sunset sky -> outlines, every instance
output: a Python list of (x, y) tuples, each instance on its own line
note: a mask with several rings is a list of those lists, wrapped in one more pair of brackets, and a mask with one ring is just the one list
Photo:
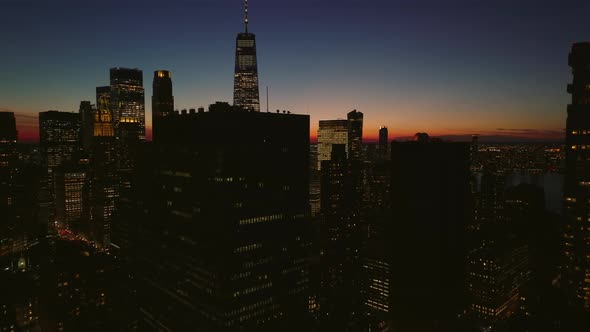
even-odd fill
[[(270, 86), (270, 110), (283, 109), (311, 115), (311, 131), (315, 137), (319, 119), (343, 118), (353, 108), (365, 114), (365, 138), (374, 138), (380, 125), (388, 126), (391, 137), (409, 136), (420, 130), (434, 135), (463, 135), (477, 133), (486, 136), (512, 136), (558, 140), (563, 136), (568, 96), (565, 85), (572, 80), (567, 58), (572, 42), (590, 40), (590, 1), (561, 1), (349, 0), (250, 0), (250, 32), (256, 33), (262, 109), (266, 109), (265, 87)], [(15, 111), (21, 140), (35, 140), (37, 136), (37, 113), (46, 110), (76, 111), (81, 100), (95, 101), (95, 86), (108, 85), (110, 67), (126, 67), (143, 69), (146, 92), (146, 123), (151, 126), (151, 103), (153, 70), (171, 69), (176, 109), (205, 106), (216, 101), (232, 101), (235, 37), (242, 29), (242, 0), (124, 1), (1, 0), (0, 5), (0, 69), (0, 111)]]

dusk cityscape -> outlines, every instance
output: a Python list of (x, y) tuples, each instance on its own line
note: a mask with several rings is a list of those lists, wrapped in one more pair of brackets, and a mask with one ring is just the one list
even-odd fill
[(216, 331), (511, 332), (590, 332), (590, 19), (590, 1), (560, 1), (374, 0), (274, 1), (266, 0), (106, 1), (98, 2), (0, 0), (0, 63), (3, 75), (0, 84), (0, 331)]

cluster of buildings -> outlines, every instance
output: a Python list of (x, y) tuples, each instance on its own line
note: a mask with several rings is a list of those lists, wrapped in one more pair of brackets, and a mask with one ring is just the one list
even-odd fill
[(380, 128), (378, 144), (363, 144), (363, 113), (354, 110), (344, 119), (320, 120), (316, 144), (310, 144), (309, 115), (260, 111), (255, 35), (249, 32), (246, 1), (245, 30), (237, 35), (233, 104), (218, 102), (208, 107), (175, 112), (171, 72), (162, 69), (154, 72), (152, 101), (153, 141), (146, 144), (143, 74), (139, 69), (111, 68), (109, 86), (96, 87), (96, 102), (82, 101), (78, 113), (51, 111), (39, 113), (40, 142), (34, 158), (21, 156), (14, 113), (0, 112), (0, 294), (0, 331), (76, 330), (203, 331), (469, 331), (517, 331), (549, 327), (556, 331), (574, 331), (590, 308), (590, 228), (587, 224), (590, 200), (590, 137), (590, 43), (575, 44), (570, 57), (575, 79), (568, 89), (572, 96), (567, 123), (564, 217), (547, 212), (542, 188), (532, 185), (505, 186), (505, 174), (489, 163), (473, 164), (482, 157), (478, 144), (445, 142), (420, 132), (407, 142), (389, 141), (387, 127)]

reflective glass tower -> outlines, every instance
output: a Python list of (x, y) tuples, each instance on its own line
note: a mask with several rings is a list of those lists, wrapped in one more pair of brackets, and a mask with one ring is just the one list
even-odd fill
[(245, 0), (245, 14), (244, 18), (245, 32), (239, 33), (236, 39), (236, 52), (235, 63), (234, 86), (234, 105), (239, 107), (246, 111), (260, 111), (259, 94), (258, 78), (255, 35), (248, 32), (248, 1)]
[(142, 71), (138, 69), (118, 68), (110, 68), (110, 85), (111, 109), (113, 112), (113, 119), (115, 124), (116, 136), (125, 141), (145, 140), (145, 107), (143, 81), (143, 75)]

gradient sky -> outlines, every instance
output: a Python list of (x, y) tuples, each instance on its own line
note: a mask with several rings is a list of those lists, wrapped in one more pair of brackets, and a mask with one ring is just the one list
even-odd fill
[[(356, 109), (365, 114), (365, 137), (374, 138), (380, 125), (388, 126), (391, 137), (407, 136), (423, 130), (434, 135), (461, 135), (473, 133), (557, 139), (562, 137), (569, 97), (565, 86), (572, 80), (567, 58), (572, 42), (590, 40), (590, 1), (474, 0), (470, 1), (440, 0), (250, 0), (250, 31), (257, 35), (261, 104), (261, 109), (266, 109), (265, 86), (270, 87), (270, 108), (311, 115), (311, 130), (315, 137), (318, 119), (344, 118), (349, 110)], [(37, 137), (37, 113), (45, 110), (77, 111), (80, 100), (95, 100), (95, 87), (108, 84), (109, 67), (130, 67), (143, 69), (146, 91), (146, 123), (151, 124), (151, 81), (155, 69), (172, 70), (176, 109), (205, 106), (216, 101), (232, 101), (235, 36), (242, 28), (242, 0), (124, 1), (0, 0), (0, 110), (16, 111), (21, 141)]]

